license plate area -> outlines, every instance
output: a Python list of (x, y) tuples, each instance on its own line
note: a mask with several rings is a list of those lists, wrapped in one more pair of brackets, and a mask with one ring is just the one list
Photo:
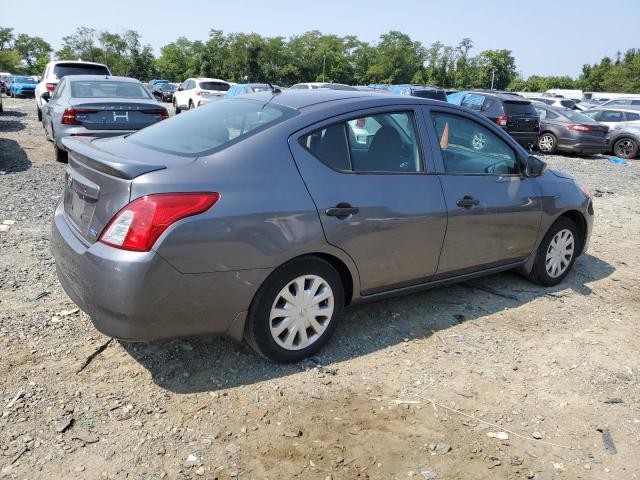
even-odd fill
[(79, 174), (68, 171), (65, 176), (64, 209), (67, 216), (78, 230), (83, 234), (86, 234), (90, 225), (99, 195), (99, 187), (89, 180)]

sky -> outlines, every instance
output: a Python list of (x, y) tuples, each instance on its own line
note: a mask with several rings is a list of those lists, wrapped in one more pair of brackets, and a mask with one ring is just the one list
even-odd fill
[(2, 8), (0, 27), (14, 27), (14, 32), (41, 36), (56, 49), (60, 47), (63, 36), (72, 34), (79, 25), (117, 33), (132, 29), (141, 33), (143, 42), (151, 45), (158, 54), (161, 47), (181, 36), (194, 40), (206, 40), (210, 29), (287, 37), (312, 30), (339, 35), (355, 35), (363, 41), (373, 42), (390, 30), (400, 30), (427, 46), (436, 41), (455, 46), (463, 37), (472, 38), (474, 45), (472, 56), (486, 49), (508, 49), (513, 52), (518, 70), (525, 78), (531, 75), (567, 75), (578, 77), (584, 63), (596, 63), (605, 55), (615, 57), (616, 52), (640, 47), (640, 0), (537, 0), (531, 1), (465, 0), (339, 1), (335, 0), (309, 1), (300, 0), (268, 1), (263, 0), (182, 2), (174, 0), (118, 0), (96, 1), (59, 0), (53, 4), (49, 1), (31, 0), (28, 8)]

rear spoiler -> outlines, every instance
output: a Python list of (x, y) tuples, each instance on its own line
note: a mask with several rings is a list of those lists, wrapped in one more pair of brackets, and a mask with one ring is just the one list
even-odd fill
[(72, 138), (68, 137), (62, 139), (62, 144), (69, 153), (70, 161), (73, 161), (84, 164), (93, 169), (109, 175), (124, 179), (131, 180), (141, 175), (154, 171), (165, 169), (167, 166), (137, 162), (128, 158), (124, 158), (113, 154), (97, 147), (93, 142), (94, 138)]

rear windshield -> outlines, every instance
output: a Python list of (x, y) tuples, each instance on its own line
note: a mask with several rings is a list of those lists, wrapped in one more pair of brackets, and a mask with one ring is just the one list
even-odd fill
[(14, 77), (14, 82), (17, 83), (24, 83), (33, 84), (37, 83), (35, 80), (29, 77), (21, 76), (18, 76)]
[(534, 107), (530, 103), (518, 102), (505, 101), (504, 106), (505, 114), (510, 115), (531, 115), (536, 116), (537, 114)]
[(204, 89), (202, 90), (223, 91), (227, 91), (230, 87), (230, 85), (226, 83), (219, 82), (203, 81), (204, 82), (199, 82), (199, 88)]
[(568, 118), (572, 121), (582, 123), (594, 123), (594, 120), (590, 117), (582, 113), (577, 112), (573, 110), (563, 110), (561, 114)]
[(129, 140), (149, 148), (169, 153), (181, 155), (199, 156), (217, 151), (296, 115), (296, 110), (270, 104), (235, 97), (222, 99), (191, 111), (187, 114), (177, 116), (144, 129), (128, 137)]
[(90, 80), (88, 81), (75, 81), (71, 82), (71, 96), (77, 98), (116, 98), (139, 99), (147, 99), (151, 98), (147, 90), (139, 83), (116, 81), (98, 81)]
[(60, 79), (68, 75), (111, 75), (106, 66), (101, 65), (79, 64), (58, 64), (54, 66), (53, 74)]

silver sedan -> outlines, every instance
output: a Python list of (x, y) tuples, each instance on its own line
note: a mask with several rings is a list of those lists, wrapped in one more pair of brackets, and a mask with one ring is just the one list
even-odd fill
[(40, 96), (47, 102), (43, 107), (43, 125), (47, 138), (53, 142), (57, 161), (67, 162), (67, 153), (62, 144), (62, 139), (66, 137), (111, 137), (131, 133), (169, 117), (167, 110), (153, 98), (139, 81), (131, 78), (121, 77), (89, 75), (78, 75), (64, 77), (51, 95), (47, 91)]

